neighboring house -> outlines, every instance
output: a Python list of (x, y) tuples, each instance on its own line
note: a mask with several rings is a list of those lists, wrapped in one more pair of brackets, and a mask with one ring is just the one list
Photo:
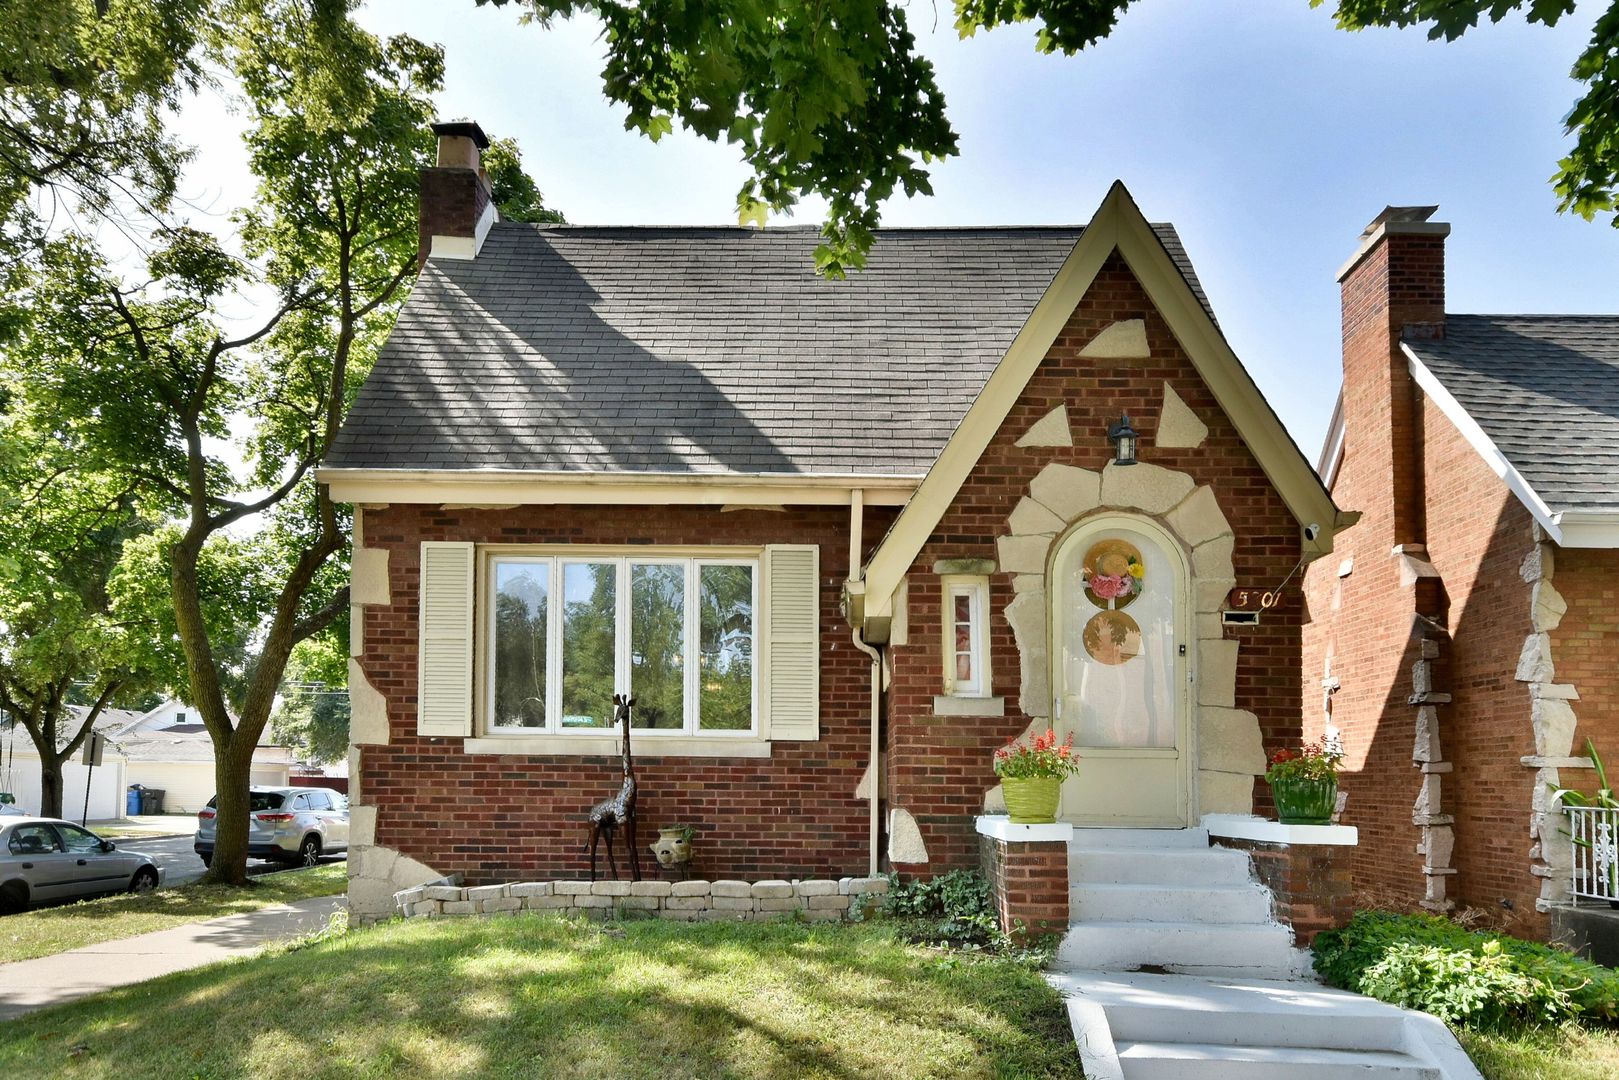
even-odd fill
[[(756, 878), (940, 871), (977, 862), (973, 817), (1000, 804), (991, 753), (1025, 731), (1074, 731), (1086, 765), (1064, 791), (1063, 818), (1086, 825), (1193, 826), (1204, 813), (1252, 810), (1267, 748), (1299, 740), (1302, 600), (1296, 586), (1255, 620), (1226, 619), (1232, 589), (1270, 590), (1330, 547), (1344, 519), (1221, 335), (1172, 227), (1149, 224), (1117, 184), (1086, 227), (882, 229), (866, 270), (836, 282), (813, 275), (814, 229), (573, 227), (499, 223), (478, 165), (481, 130), (441, 124), (439, 166), (423, 173), (423, 270), (319, 477), (354, 507), (350, 905), (363, 916), (387, 912), (391, 891), (449, 872), (476, 883), (582, 874), (587, 810), (621, 783), (610, 695), (633, 693), (643, 846), (661, 825), (691, 823), (705, 876)], [(1138, 464), (1118, 464), (1109, 432), (1126, 412), (1140, 435)]]
[[(165, 813), (196, 813), (216, 794), (214, 745), (196, 709), (178, 700), (169, 700), (109, 732), (109, 738), (125, 760), (125, 784), (163, 789)], [(262, 743), (254, 751), (250, 775), (252, 784), (286, 786), (293, 763), (290, 749)]]
[[(63, 814), (72, 820), (103, 820), (123, 816), (126, 764), (124, 757), (109, 743), (104, 750), (101, 765), (92, 769), (83, 763), (82, 751), (74, 755), (63, 767)], [(41, 762), (33, 743), (26, 731), (19, 725), (0, 732), (0, 791), (10, 791), (15, 797), (18, 805), (33, 814), (42, 813)], [(108, 708), (97, 718), (95, 729), (106, 735), (139, 717), (137, 712)], [(75, 718), (70, 724), (75, 734), (85, 712), (83, 706), (68, 706)], [(86, 784), (90, 790), (86, 801)]]
[(1589, 735), (1606, 754), (1619, 756), (1619, 316), (1450, 314), (1446, 312), (1444, 243), (1450, 229), (1425, 208), (1391, 208), (1370, 225), (1341, 275), (1344, 314), (1343, 391), (1320, 466), (1337, 502), (1364, 515), (1338, 538), (1335, 555), (1308, 568), (1304, 689), (1321, 702), (1306, 727), (1339, 733), (1347, 752), (1347, 817), (1363, 831), (1355, 868), (1357, 885), (1371, 900), (1445, 910), (1458, 904), (1518, 915), (1528, 933), (1549, 932), (1543, 912), (1568, 896), (1572, 850), (1565, 820), (1549, 807), (1549, 786), (1595, 787), (1583, 744)]

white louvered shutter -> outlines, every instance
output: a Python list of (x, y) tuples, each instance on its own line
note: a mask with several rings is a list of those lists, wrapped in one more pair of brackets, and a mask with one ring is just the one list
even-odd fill
[(417, 733), (423, 736), (471, 736), (472, 728), (474, 573), (474, 544), (458, 542), (425, 542), (421, 543), (420, 635)]
[(763, 696), (764, 732), (769, 739), (811, 741), (819, 739), (819, 601), (818, 546), (782, 545), (764, 549), (764, 691)]

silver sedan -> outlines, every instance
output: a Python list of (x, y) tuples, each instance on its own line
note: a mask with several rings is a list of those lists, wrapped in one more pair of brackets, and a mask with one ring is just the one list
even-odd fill
[(0, 911), (18, 911), (38, 903), (76, 899), (114, 892), (144, 892), (157, 888), (163, 880), (163, 870), (147, 855), (119, 850), (116, 844), (65, 820), (35, 817), (4, 817), (0, 819)]

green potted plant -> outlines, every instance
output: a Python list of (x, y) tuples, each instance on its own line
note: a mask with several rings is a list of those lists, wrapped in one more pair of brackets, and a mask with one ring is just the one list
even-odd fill
[(1329, 824), (1336, 807), (1338, 767), (1343, 757), (1341, 751), (1327, 748), (1320, 743), (1306, 743), (1298, 750), (1283, 748), (1273, 752), (1265, 777), (1270, 786), (1280, 822), (1286, 824), (1319, 825)]
[(995, 752), (994, 771), (1000, 777), (1010, 822), (1018, 824), (1044, 824), (1054, 822), (1063, 780), (1078, 771), (1078, 757), (1072, 750), (1072, 733), (1060, 744), (1053, 730), (1048, 729), (1043, 735), (1037, 735), (1026, 742), (1012, 740)]

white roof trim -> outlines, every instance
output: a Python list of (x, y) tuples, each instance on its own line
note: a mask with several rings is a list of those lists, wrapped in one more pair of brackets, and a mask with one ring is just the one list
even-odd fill
[(923, 478), (915, 476), (880, 474), (804, 473), (779, 474), (743, 473), (582, 472), (527, 470), (456, 470), (318, 468), (316, 480), (330, 485), (332, 498), (343, 503), (453, 503), (499, 505), (590, 503), (598, 504), (803, 505), (847, 505), (853, 491), (861, 491), (864, 504), (898, 506), (907, 503)]
[(1325, 486), (1330, 490), (1336, 478), (1342, 463), (1345, 441), (1345, 431), (1343, 391), (1340, 389), (1328, 427), (1317, 466), (1317, 472)]
[(1400, 349), (1407, 359), (1410, 372), (1418, 385), (1435, 403), (1497, 476), (1502, 479), (1554, 541), (1564, 544), (1563, 531), (1556, 515), (1470, 414), (1421, 360), (1409, 345), (1402, 342)]

